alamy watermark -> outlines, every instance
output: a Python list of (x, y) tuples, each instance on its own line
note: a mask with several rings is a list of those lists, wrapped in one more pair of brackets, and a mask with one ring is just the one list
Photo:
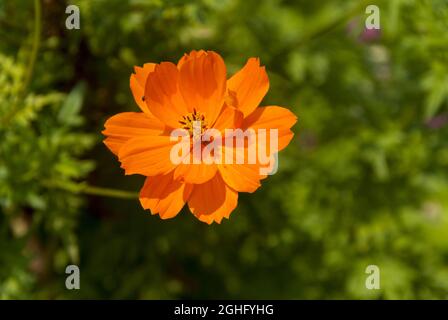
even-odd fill
[(380, 29), (380, 10), (378, 6), (376, 5), (370, 5), (366, 7), (365, 13), (370, 15), (366, 18), (365, 23), (365, 28), (369, 30), (375, 29), (378, 30)]
[(374, 289), (379, 290), (380, 288), (380, 270), (378, 266), (376, 265), (370, 265), (366, 267), (365, 273), (370, 275), (366, 278), (365, 282), (365, 286), (368, 290), (372, 290)]
[(80, 29), (80, 11), (78, 6), (74, 5), (70, 5), (66, 7), (65, 13), (70, 15), (66, 18), (65, 24), (66, 28), (70, 30), (75, 29)]
[(70, 275), (66, 277), (65, 285), (68, 290), (79, 290), (80, 288), (80, 271), (78, 266), (76, 265), (68, 265), (65, 270), (65, 273)]

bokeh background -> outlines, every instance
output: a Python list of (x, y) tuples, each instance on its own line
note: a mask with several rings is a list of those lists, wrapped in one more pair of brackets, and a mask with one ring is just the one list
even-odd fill
[[(159, 0), (0, 0), (0, 299), (53, 299), (92, 298), (121, 299), (202, 298), (349, 299), (444, 299), (448, 297), (448, 3), (443, 0), (336, 1), (238, 0), (163, 1)], [(267, 179), (255, 194), (240, 194), (238, 208), (221, 225), (200, 223), (186, 209), (173, 220), (163, 221), (143, 210), (135, 196), (145, 179), (141, 176), (125, 176), (116, 159), (101, 142), (104, 121), (114, 113), (138, 110), (128, 86), (133, 66), (147, 62), (176, 61), (186, 52), (203, 48), (220, 52), (231, 75), (251, 56), (259, 57), (268, 70), (271, 88), (263, 103), (289, 107), (299, 118), (292, 143), (280, 155), (279, 173)], [(65, 267), (69, 264), (80, 265), (82, 289), (70, 291), (65, 288)], [(375, 3), (380, 9), (381, 31), (364, 30), (366, 6)], [(81, 30), (66, 30), (66, 8), (70, 3), (80, 6)], [(374, 263), (381, 271), (381, 290), (367, 290), (365, 268)]]

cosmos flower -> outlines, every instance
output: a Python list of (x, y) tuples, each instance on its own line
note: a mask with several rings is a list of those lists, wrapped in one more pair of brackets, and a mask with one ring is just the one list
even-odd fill
[[(228, 129), (253, 130), (255, 137), (261, 136), (258, 129), (267, 129), (265, 136), (269, 141), (271, 129), (276, 129), (276, 148), (266, 147), (262, 150), (270, 156), (285, 148), (293, 137), (291, 128), (297, 120), (296, 116), (288, 109), (277, 106), (258, 107), (269, 88), (269, 81), (265, 68), (260, 66), (259, 58), (250, 58), (242, 69), (228, 79), (224, 62), (220, 55), (212, 51), (199, 50), (185, 54), (176, 65), (170, 62), (163, 62), (159, 64), (147, 63), (142, 67), (135, 67), (135, 71), (130, 78), (130, 86), (135, 100), (142, 112), (124, 112), (113, 116), (106, 121), (103, 133), (107, 138), (103, 142), (117, 156), (126, 175), (135, 174), (147, 176), (139, 197), (141, 206), (164, 219), (175, 217), (187, 203), (190, 210), (199, 220), (210, 224), (214, 222), (220, 223), (223, 218), (228, 218), (237, 205), (239, 192), (253, 192), (261, 186), (261, 180), (268, 176), (260, 169), (267, 164), (257, 160), (251, 163), (234, 161), (230, 164), (226, 162), (194, 161), (177, 162), (172, 160), (172, 150), (179, 142), (172, 138), (172, 131), (183, 130), (191, 139), (185, 147), (189, 152), (182, 157), (191, 161), (195, 157), (191, 151), (194, 145), (202, 151), (209, 143), (195, 137), (204, 137), (212, 129), (226, 135)], [(229, 148), (244, 148), (242, 155), (247, 155), (249, 142), (242, 145), (229, 146), (222, 144), (220, 151)], [(194, 135), (195, 123), (199, 131)]]

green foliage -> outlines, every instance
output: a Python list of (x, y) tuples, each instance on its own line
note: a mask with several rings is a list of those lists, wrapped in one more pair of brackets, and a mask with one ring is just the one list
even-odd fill
[[(81, 11), (81, 30), (65, 30), (65, 5), (62, 1), (44, 2), (42, 43), (30, 88), (21, 89), (30, 44), (23, 29), (32, 27), (33, 8), (31, 1), (0, 2), (0, 36), (12, 16), (16, 24), (7, 28), (26, 42), (17, 44), (13, 36), (0, 43), (0, 138), (0, 298), (277, 298), (446, 299), (448, 290), (448, 181), (448, 123), (448, 5), (445, 0), (376, 1), (381, 11), (381, 32), (363, 32), (367, 1), (204, 0), (200, 1), (75, 0)], [(289, 107), (300, 117), (292, 144), (280, 154), (279, 172), (262, 183), (263, 187), (253, 194), (240, 194), (238, 207), (222, 225), (208, 226), (195, 220), (186, 210), (173, 220), (165, 221), (143, 212), (137, 200), (114, 199), (96, 196), (82, 197), (72, 183), (86, 179), (92, 185), (138, 191), (144, 178), (124, 176), (115, 158), (100, 142), (104, 120), (117, 112), (138, 111), (128, 86), (132, 67), (146, 62), (175, 61), (185, 52), (201, 48), (216, 50), (225, 58), (229, 75), (239, 69), (250, 55), (259, 57), (268, 70), (271, 88), (263, 103)], [(78, 262), (81, 270), (81, 291), (66, 291), (64, 284), (65, 264)], [(373, 263), (381, 269), (381, 290), (365, 289), (365, 268)], [(88, 177), (93, 161), (98, 165)], [(86, 157), (82, 155), (96, 142)], [(11, 57), (21, 47), (16, 59)]]
[[(54, 180), (60, 184), (84, 177), (92, 168), (92, 162), (79, 159), (80, 154), (94, 143), (93, 136), (78, 131), (76, 125), (80, 124), (79, 110), (81, 105), (83, 91), (79, 85), (66, 97), (61, 93), (36, 94), (23, 92), (24, 67), (7, 56), (0, 55), (0, 110), (0, 136), (2, 142), (0, 146), (0, 220), (1, 224), (0, 235), (1, 242), (0, 257), (0, 298), (24, 298), (34, 280), (29, 269), (38, 276), (48, 272), (46, 263), (54, 263), (61, 267), (72, 261), (79, 261), (75, 232), (78, 212), (82, 199), (65, 191), (48, 190)], [(43, 257), (50, 252), (55, 256), (48, 260)], [(45, 241), (50, 241), (51, 245), (47, 246)]]

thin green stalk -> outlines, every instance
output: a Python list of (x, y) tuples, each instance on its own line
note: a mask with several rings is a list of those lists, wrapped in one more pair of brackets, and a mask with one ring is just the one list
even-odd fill
[(330, 21), (326, 24), (320, 27), (315, 30), (312, 30), (309, 34), (305, 35), (301, 41), (294, 43), (289, 46), (284, 48), (277, 53), (275, 59), (281, 60), (281, 57), (287, 53), (295, 50), (309, 44), (311, 42), (326, 35), (334, 30), (353, 17), (361, 13), (368, 4), (370, 0), (362, 0), (353, 7)]
[(74, 193), (94, 195), (100, 196), (117, 198), (126, 199), (138, 199), (138, 193), (129, 191), (99, 187), (89, 185), (83, 182), (82, 183), (78, 183), (66, 181), (57, 181), (47, 180), (43, 181), (43, 185), (49, 188), (54, 188), (68, 191)]
[(41, 29), (41, 5), (40, 0), (34, 0), (34, 31), (33, 36), (32, 49), (30, 55), (30, 59), (28, 64), (27, 73), (26, 73), (22, 88), (22, 92), (24, 92), (28, 86), (31, 80), (33, 72), (34, 72), (35, 64), (40, 45)]
[[(363, 12), (363, 8), (367, 6), (370, 0), (361, 0), (352, 8), (348, 9), (342, 13), (338, 16), (334, 18), (324, 25), (316, 29), (311, 31), (302, 38), (299, 42), (293, 43), (285, 47), (278, 51), (276, 55), (274, 56), (273, 61), (282, 61), (283, 57), (290, 52), (297, 50), (305, 46), (318, 39), (327, 35), (348, 21), (355, 16)], [(276, 73), (288, 80), (288, 75), (281, 71)]]

